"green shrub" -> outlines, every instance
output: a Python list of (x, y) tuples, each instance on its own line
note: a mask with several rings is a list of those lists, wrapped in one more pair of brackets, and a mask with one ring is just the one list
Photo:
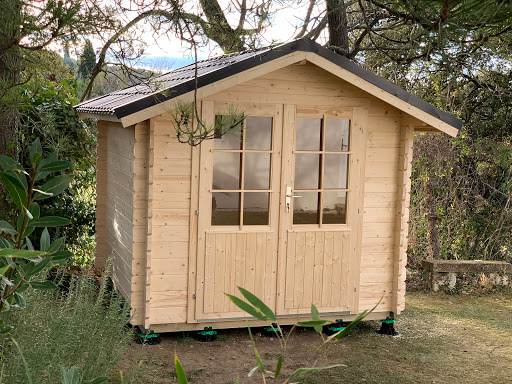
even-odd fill
[[(20, 352), (12, 343), (11, 336), (17, 341), (26, 360), (35, 383), (59, 383), (61, 379), (61, 367), (67, 369), (76, 365), (80, 371), (80, 379), (84, 382), (90, 381), (100, 376), (106, 376), (114, 367), (122, 356), (122, 351), (132, 337), (132, 331), (125, 326), (128, 321), (128, 306), (124, 306), (121, 298), (108, 293), (103, 284), (99, 288), (97, 282), (85, 275), (78, 275), (71, 278), (69, 290), (59, 291), (27, 291), (27, 307), (22, 311), (17, 310), (2, 314), (13, 327), (10, 335), (2, 335), (0, 346), (5, 357), (1, 361), (1, 383), (13, 384), (26, 382), (26, 374)], [(69, 276), (61, 272), (61, 277)]]

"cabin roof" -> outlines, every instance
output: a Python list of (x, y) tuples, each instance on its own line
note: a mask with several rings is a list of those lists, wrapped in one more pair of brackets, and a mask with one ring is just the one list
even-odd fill
[[(362, 67), (351, 60), (330, 50), (310, 40), (300, 39), (281, 45), (220, 56), (197, 62), (197, 87), (200, 88), (295, 52), (312, 52), (358, 77), (407, 103), (458, 130), (462, 127), (462, 121), (385, 79)], [(128, 116), (163, 102), (170, 100), (194, 90), (196, 86), (195, 73), (195, 65), (191, 64), (157, 77), (147, 83), (143, 83), (117, 91), (83, 102), (75, 107), (80, 114), (92, 114), (101, 120), (101, 115), (114, 117), (118, 119)]]

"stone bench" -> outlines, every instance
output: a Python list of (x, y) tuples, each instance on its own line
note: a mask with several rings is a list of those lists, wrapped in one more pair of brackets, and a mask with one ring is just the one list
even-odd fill
[(508, 273), (512, 272), (512, 264), (501, 261), (488, 261), (476, 260), (472, 261), (462, 260), (423, 260), (421, 266), (429, 272), (429, 281), (430, 289), (437, 292), (442, 285), (454, 290), (456, 283), (456, 273), (483, 273), (487, 278), (488, 283), (495, 285), (507, 285), (509, 281)]

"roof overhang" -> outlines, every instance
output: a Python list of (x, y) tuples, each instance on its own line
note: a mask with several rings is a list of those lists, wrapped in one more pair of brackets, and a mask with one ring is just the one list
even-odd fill
[[(435, 107), (424, 100), (409, 93), (396, 85), (377, 75), (363, 68), (349, 59), (336, 53), (309, 40), (297, 40), (290, 43), (268, 50), (244, 60), (229, 65), (198, 77), (197, 82), (197, 99), (203, 99), (211, 95), (279, 69), (305, 60), (312, 63), (409, 115), (427, 126), (443, 132), (454, 137), (462, 126), (462, 121), (451, 115)], [(196, 81), (192, 79), (165, 91), (156, 93), (116, 107), (113, 114), (91, 113), (78, 112), (82, 117), (92, 117), (102, 120), (119, 121), (126, 127), (174, 109), (175, 104), (178, 100), (187, 101), (193, 101)]]

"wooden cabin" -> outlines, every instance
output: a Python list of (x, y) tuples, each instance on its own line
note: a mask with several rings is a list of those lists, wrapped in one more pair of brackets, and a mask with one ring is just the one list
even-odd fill
[(278, 314), (281, 324), (290, 324), (309, 315), (312, 302), (326, 319), (349, 321), (383, 299), (369, 319), (383, 319), (404, 309), (410, 182), (413, 136), (415, 131), (438, 131), (456, 137), (461, 121), (366, 70), (355, 63), (311, 41), (299, 40), (281, 46), (208, 59), (197, 64), (197, 98), (202, 120), (211, 124), (232, 105), (245, 112), (244, 134), (222, 136), (195, 146), (179, 143), (171, 113), (177, 100), (193, 102), (195, 85), (194, 63), (161, 76), (152, 83), (134, 86), (80, 104), (76, 109), (82, 117), (98, 119), (96, 265), (102, 268), (111, 256), (115, 287), (132, 303), (134, 324), (158, 332), (245, 326), (246, 314), (236, 308), (223, 293), (238, 294), (237, 285), (255, 293)]

